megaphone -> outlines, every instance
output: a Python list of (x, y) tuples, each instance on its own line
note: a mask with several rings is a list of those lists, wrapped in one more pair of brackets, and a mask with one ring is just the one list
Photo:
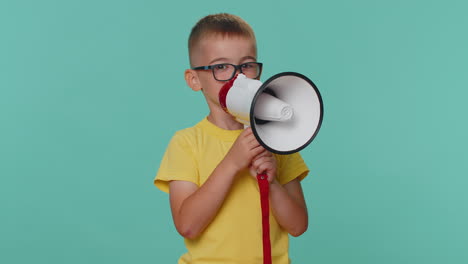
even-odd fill
[(323, 102), (319, 91), (313, 82), (304, 75), (294, 72), (283, 72), (273, 76), (263, 83), (255, 79), (249, 79), (244, 74), (239, 74), (223, 86), (219, 93), (219, 101), (224, 110), (236, 118), (236, 120), (251, 128), (257, 140), (265, 149), (277, 154), (289, 154), (300, 151), (312, 142), (320, 129), (323, 118)]
[[(250, 126), (257, 140), (265, 149), (277, 154), (290, 154), (301, 150), (311, 143), (320, 129), (323, 117), (323, 102), (319, 91), (313, 82), (302, 74), (291, 72), (283, 72), (273, 76), (263, 83), (258, 80), (247, 78), (244, 74), (239, 74), (223, 86), (219, 93), (219, 102), (224, 110), (246, 126)], [(263, 264), (272, 264), (269, 224), (269, 184), (264, 173), (258, 173), (257, 178), (260, 190), (260, 198), (262, 214), (263, 246)]]

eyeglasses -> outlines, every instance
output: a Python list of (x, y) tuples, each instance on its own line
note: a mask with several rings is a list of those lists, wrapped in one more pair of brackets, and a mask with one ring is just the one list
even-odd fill
[(218, 81), (228, 81), (232, 79), (235, 75), (238, 70), (249, 78), (254, 79), (258, 78), (260, 76), (262, 69), (262, 63), (256, 62), (249, 62), (237, 65), (227, 63), (211, 65), (207, 66), (193, 67), (192, 70), (210, 70), (211, 68), (214, 78)]

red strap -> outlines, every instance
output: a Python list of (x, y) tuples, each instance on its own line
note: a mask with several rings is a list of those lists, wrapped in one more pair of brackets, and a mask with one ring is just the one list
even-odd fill
[(258, 174), (257, 177), (258, 182), (260, 191), (260, 198), (262, 214), (263, 251), (263, 264), (272, 264), (271, 253), (270, 235), (269, 214), (269, 187), (268, 178), (266, 174)]

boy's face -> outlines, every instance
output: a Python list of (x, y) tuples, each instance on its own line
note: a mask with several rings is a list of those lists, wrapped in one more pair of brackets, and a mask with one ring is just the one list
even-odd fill
[[(209, 35), (209, 36), (201, 40), (194, 49), (192, 59), (193, 67), (204, 66), (223, 63), (230, 63), (236, 65), (248, 62), (256, 62), (256, 42), (250, 38), (241, 36), (233, 36)], [(210, 108), (213, 112), (213, 107), (220, 109), (218, 95), (221, 88), (226, 82), (219, 81), (215, 80), (211, 70), (198, 70), (194, 73), (197, 75), (199, 83)]]

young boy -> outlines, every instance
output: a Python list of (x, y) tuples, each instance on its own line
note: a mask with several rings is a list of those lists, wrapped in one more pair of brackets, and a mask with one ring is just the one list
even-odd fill
[(188, 252), (180, 257), (178, 264), (206, 264), (210, 263), (223, 264), (249, 264), (262, 263), (262, 228), (259, 192), (256, 177), (257, 173), (267, 173), (270, 186), (270, 232), (272, 259), (274, 264), (290, 263), (288, 252), (288, 233), (297, 237), (307, 230), (308, 222), (307, 210), (300, 182), (310, 172), (299, 154), (283, 155), (271, 154), (258, 143), (250, 128), (246, 129), (231, 116), (223, 110), (218, 101), (218, 94), (221, 87), (238, 73), (242, 72), (249, 78), (256, 79), (260, 77), (262, 66), (257, 60), (256, 40), (252, 29), (242, 18), (229, 14), (217, 14), (204, 17), (193, 27), (189, 39), (189, 56), (191, 68), (185, 71), (185, 80), (192, 90), (202, 92), (208, 105), (209, 115), (193, 127), (176, 132), (169, 144), (154, 182), (159, 189), (169, 193), (173, 219), (176, 229), (184, 238)]

